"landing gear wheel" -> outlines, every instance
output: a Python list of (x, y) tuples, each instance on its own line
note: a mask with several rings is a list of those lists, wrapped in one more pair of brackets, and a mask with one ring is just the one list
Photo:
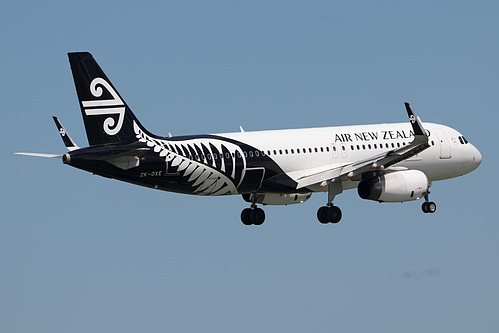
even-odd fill
[(320, 222), (324, 224), (331, 223), (337, 223), (341, 220), (342, 216), (342, 213), (339, 207), (335, 206), (329, 206), (331, 207), (323, 206), (321, 207), (320, 207), (317, 213), (317, 217), (319, 221)]
[(260, 208), (256, 208), (252, 210), (251, 209), (250, 216), (249, 214), (251, 222), (255, 225), (262, 225), (265, 220), (265, 212)]
[(241, 220), (244, 225), (251, 225), (252, 223), (250, 219), (250, 215), (252, 211), (253, 210), (249, 208), (245, 208), (241, 213)]
[(265, 212), (260, 208), (245, 208), (241, 213), (241, 220), (244, 225), (262, 225), (265, 220)]
[(328, 209), (326, 213), (326, 215), (330, 223), (337, 223), (341, 220), (342, 216), (342, 213), (339, 207), (335, 206), (330, 206), (332, 207), (328, 207)]
[(326, 224), (330, 222), (327, 220), (326, 213), (329, 207), (323, 206), (319, 208), (317, 212), (317, 217), (320, 223)]
[(424, 213), (435, 213), (436, 209), (436, 204), (433, 202), (424, 202), (422, 205), (422, 209)]

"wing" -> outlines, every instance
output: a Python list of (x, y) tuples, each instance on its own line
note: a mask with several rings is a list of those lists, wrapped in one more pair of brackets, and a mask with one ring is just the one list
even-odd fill
[(340, 178), (352, 178), (363, 173), (373, 170), (378, 170), (385, 169), (395, 164), (410, 158), (429, 148), (427, 132), (424, 129), (419, 118), (413, 112), (409, 103), (406, 102), (405, 105), (413, 130), (415, 138), (409, 145), (386, 152), (368, 157), (368, 158), (351, 163), (341, 164), (332, 164), (324, 167), (298, 171), (293, 173), (297, 182), (297, 189), (317, 184), (325, 186), (328, 181), (333, 181)]

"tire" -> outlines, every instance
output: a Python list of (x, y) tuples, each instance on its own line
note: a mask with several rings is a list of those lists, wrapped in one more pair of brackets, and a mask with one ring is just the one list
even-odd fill
[(340, 208), (336, 206), (333, 206), (329, 207), (326, 213), (327, 218), (330, 223), (339, 223), (342, 217), (342, 213)]
[(264, 223), (265, 219), (265, 212), (260, 208), (256, 208), (252, 210), (250, 210), (250, 214), (249, 216), (252, 223), (252, 224), (256, 225), (260, 225)]
[(427, 206), (428, 213), (435, 213), (435, 212), (437, 208), (435, 203), (433, 202), (429, 202)]
[(429, 211), (429, 207), (428, 203), (429, 204), (428, 202), (424, 202), (422, 205), (422, 210), (424, 213), (428, 213)]
[(252, 223), (250, 217), (250, 215), (252, 211), (250, 208), (245, 208), (241, 213), (241, 220), (244, 225), (251, 225)]
[(326, 213), (329, 207), (323, 206), (319, 208), (317, 212), (317, 217), (320, 223), (325, 224), (329, 223), (328, 219), (327, 221)]

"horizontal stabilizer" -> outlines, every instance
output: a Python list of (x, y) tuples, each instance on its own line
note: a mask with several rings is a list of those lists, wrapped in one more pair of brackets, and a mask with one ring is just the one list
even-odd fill
[(31, 156), (49, 158), (60, 158), (63, 156), (61, 155), (54, 154), (38, 153), (32, 153), (20, 152), (16, 152), (18, 153), (13, 153), (17, 155)]

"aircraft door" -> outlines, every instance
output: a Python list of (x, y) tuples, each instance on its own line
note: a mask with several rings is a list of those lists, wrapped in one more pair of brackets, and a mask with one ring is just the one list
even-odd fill
[(443, 159), (447, 159), (451, 158), (451, 150), (450, 143), (445, 133), (442, 129), (438, 128), (437, 128), (433, 130), (436, 133), (438, 140), (440, 148), (440, 158)]
[(336, 144), (334, 143), (332, 143), (332, 146), (333, 158), (337, 158), (338, 156), (338, 148)]
[(347, 156), (347, 151), (346, 147), (344, 143), (341, 143), (341, 153), (343, 158), (346, 158)]

